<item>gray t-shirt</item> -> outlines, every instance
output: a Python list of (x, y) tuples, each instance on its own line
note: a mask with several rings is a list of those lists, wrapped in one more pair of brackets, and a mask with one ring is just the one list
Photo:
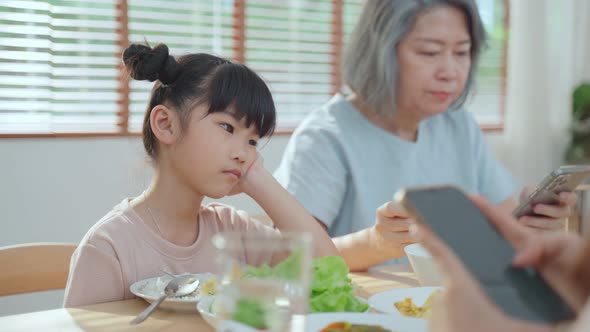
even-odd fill
[(318, 110), (311, 112), (295, 131), (287, 146), (280, 165), (273, 176), (317, 218), (327, 225), (331, 237), (345, 235), (374, 225), (376, 210), (382, 204), (393, 199), (394, 192), (403, 187), (422, 185), (449, 184), (457, 185), (467, 192), (483, 195), (496, 204), (510, 197), (516, 189), (516, 184), (512, 176), (495, 158), (487, 146), (482, 132), (470, 113), (463, 110), (453, 110), (428, 118), (420, 123), (417, 142), (406, 141), (374, 125), (341, 95), (336, 95)]

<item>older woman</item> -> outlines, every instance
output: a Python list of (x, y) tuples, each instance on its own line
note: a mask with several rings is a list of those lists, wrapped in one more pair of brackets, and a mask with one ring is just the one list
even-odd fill
[[(366, 0), (363, 12), (345, 51), (344, 78), (353, 93), (347, 96), (337, 95), (321, 108), (311, 113), (294, 132), (275, 176), (329, 231), (336, 245), (352, 270), (361, 270), (404, 255), (402, 247), (414, 241), (408, 232), (411, 221), (402, 209), (390, 202), (392, 195), (401, 187), (442, 183), (455, 184), (467, 191), (480, 194), (510, 212), (517, 204), (511, 197), (516, 191), (515, 181), (504, 167), (493, 156), (477, 123), (462, 106), (472, 87), (477, 63), (485, 38), (485, 31), (474, 0)], [(536, 229), (557, 229), (564, 226), (563, 218), (569, 215), (569, 207), (575, 203), (575, 194), (563, 194), (560, 206), (539, 205), (534, 210), (540, 217), (523, 217), (520, 222)]]

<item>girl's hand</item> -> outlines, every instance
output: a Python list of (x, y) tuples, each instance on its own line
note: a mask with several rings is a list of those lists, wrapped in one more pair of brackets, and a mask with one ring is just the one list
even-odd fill
[(263, 165), (263, 158), (259, 152), (256, 158), (242, 176), (239, 181), (230, 192), (228, 196), (244, 193), (250, 195), (253, 189), (262, 182), (260, 179), (262, 176), (270, 174), (266, 170)]
[(394, 202), (387, 202), (378, 208), (376, 214), (376, 220), (374, 225), (370, 230), (370, 243), (376, 246), (377, 250), (387, 257), (397, 258), (405, 256), (404, 247), (415, 242), (414, 238), (409, 232), (409, 227), (414, 223), (402, 206)]
[[(530, 228), (538, 230), (547, 231), (564, 230), (565, 228), (566, 219), (572, 214), (573, 209), (577, 202), (577, 195), (572, 192), (563, 192), (558, 195), (559, 204), (555, 205), (538, 204), (533, 207), (535, 214), (540, 215), (541, 216), (522, 216), (518, 221), (522, 224)], [(521, 202), (530, 192), (530, 188), (524, 188), (521, 194)]]

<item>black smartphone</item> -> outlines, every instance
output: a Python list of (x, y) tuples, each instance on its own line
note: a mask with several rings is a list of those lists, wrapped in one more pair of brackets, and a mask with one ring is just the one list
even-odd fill
[(564, 165), (553, 171), (544, 178), (530, 195), (525, 199), (521, 203), (512, 213), (517, 218), (527, 215), (535, 216), (536, 215), (533, 211), (534, 204), (556, 204), (559, 202), (557, 198), (558, 194), (562, 192), (573, 192), (579, 184), (583, 182), (586, 178), (590, 177), (590, 165)]
[(426, 225), (448, 244), (480, 284), (487, 294), (507, 315), (534, 322), (552, 323), (574, 318), (574, 312), (549, 285), (537, 271), (531, 268), (516, 268), (511, 265), (516, 252), (512, 246), (488, 220), (475, 204), (459, 189), (453, 186), (437, 186), (402, 189), (393, 198), (403, 205), (416, 221)]

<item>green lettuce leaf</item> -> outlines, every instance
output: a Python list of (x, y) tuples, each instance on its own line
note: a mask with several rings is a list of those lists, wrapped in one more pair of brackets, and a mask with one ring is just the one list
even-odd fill
[[(314, 259), (312, 264), (313, 272), (310, 288), (309, 312), (365, 312), (368, 308), (368, 304), (361, 301), (353, 295), (354, 289), (352, 282), (348, 276), (349, 270), (343, 259), (339, 256), (328, 256)], [(242, 278), (258, 278), (275, 277), (283, 279), (295, 279), (302, 273), (299, 269), (303, 251), (293, 251), (293, 254), (274, 267), (264, 265), (256, 268), (249, 267)], [(238, 316), (233, 319), (257, 328), (264, 323), (260, 305), (256, 305), (253, 300), (243, 303), (244, 308), (238, 307)]]
[(313, 260), (313, 277), (311, 286), (311, 290), (309, 312), (365, 312), (368, 308), (368, 304), (360, 301), (353, 295), (354, 289), (352, 282), (348, 277), (349, 270), (343, 259), (339, 256), (328, 256), (319, 258)]
[(267, 328), (266, 315), (263, 306), (261, 302), (255, 299), (249, 298), (240, 298), (236, 303), (236, 308), (233, 313), (232, 320), (242, 323), (255, 328), (262, 329)]

